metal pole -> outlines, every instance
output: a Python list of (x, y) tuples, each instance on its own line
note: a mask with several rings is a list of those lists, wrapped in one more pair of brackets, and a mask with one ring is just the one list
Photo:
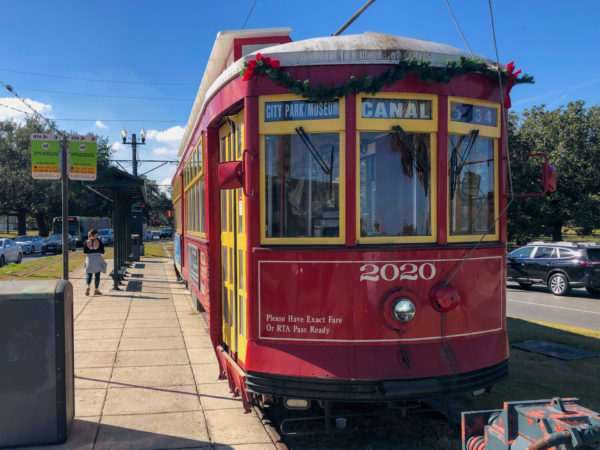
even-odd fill
[(366, 4), (353, 15), (339, 30), (332, 34), (332, 36), (336, 36), (339, 35), (358, 18), (375, 0), (368, 0)]
[(137, 145), (136, 138), (136, 134), (132, 134), (132, 138), (131, 142), (132, 148), (132, 174), (137, 177), (137, 166), (136, 143)]
[(115, 235), (113, 245), (113, 290), (120, 291), (118, 280), (118, 251), (119, 237), (120, 235), (118, 219), (119, 221), (119, 195), (117, 191), (113, 191), (113, 203), (114, 207), (113, 212), (113, 223), (115, 227)]
[(69, 238), (68, 227), (68, 160), (67, 162), (68, 154), (68, 142), (66, 136), (64, 136), (61, 142), (61, 170), (62, 192), (62, 238), (63, 260), (63, 279), (68, 280), (69, 269), (68, 266)]

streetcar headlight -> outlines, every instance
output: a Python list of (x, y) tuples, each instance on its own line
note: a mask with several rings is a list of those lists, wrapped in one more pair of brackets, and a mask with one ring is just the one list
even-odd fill
[(414, 303), (410, 299), (406, 298), (399, 298), (393, 306), (392, 311), (393, 315), (395, 319), (402, 323), (406, 323), (410, 321), (414, 318), (416, 310)]

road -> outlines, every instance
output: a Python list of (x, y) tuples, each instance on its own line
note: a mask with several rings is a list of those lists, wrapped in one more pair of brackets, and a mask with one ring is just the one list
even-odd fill
[(568, 296), (561, 297), (550, 294), (546, 287), (542, 285), (535, 285), (528, 289), (523, 289), (517, 283), (507, 282), (507, 316), (579, 327), (594, 330), (600, 331), (600, 297), (591, 297), (585, 289), (573, 289)]

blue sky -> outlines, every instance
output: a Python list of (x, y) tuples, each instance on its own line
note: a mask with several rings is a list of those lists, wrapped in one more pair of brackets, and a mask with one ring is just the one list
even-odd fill
[[(227, 3), (204, 0), (136, 1), (4, 0), (0, 22), (0, 81), (12, 85), (20, 96), (29, 100), (45, 116), (57, 119), (60, 128), (83, 134), (94, 132), (108, 137), (116, 150), (115, 159), (131, 159), (131, 149), (121, 144), (120, 130), (125, 126), (130, 136), (144, 127), (148, 133), (147, 145), (138, 148), (138, 160), (175, 159), (180, 140), (217, 33), (221, 30), (241, 29), (255, 0), (231, 0)], [(513, 109), (519, 111), (543, 103), (551, 110), (575, 100), (584, 100), (589, 105), (600, 104), (600, 40), (597, 36), (600, 2), (578, 0), (570, 2), (555, 0), (492, 0), (500, 63), (515, 61), (517, 66), (535, 77), (536, 84), (518, 86), (512, 91)], [(393, 0), (378, 0), (343, 34), (352, 34), (373, 31), (430, 40), (466, 49), (449, 13), (445, 0), (423, 0), (416, 2)], [(257, 0), (245, 28), (292, 27), (292, 40), (331, 35), (367, 0), (324, 1), (306, 0), (299, 2), (269, 0)], [(488, 2), (484, 0), (449, 0), (456, 18), (473, 52), (495, 59)], [(176, 167), (168, 165), (147, 174), (160, 184), (168, 182)], [(27, 109), (0, 85), (0, 104)], [(13, 118), (22, 119), (22, 114), (0, 106), (0, 119)], [(151, 170), (157, 164), (145, 163), (138, 170), (139, 174)], [(55, 75), (52, 77), (22, 73)]]

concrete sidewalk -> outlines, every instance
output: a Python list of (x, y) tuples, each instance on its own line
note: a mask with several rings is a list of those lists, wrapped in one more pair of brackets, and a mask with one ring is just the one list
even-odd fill
[[(44, 448), (93, 449), (137, 448), (142, 449), (187, 448), (243, 449), (247, 450), (276, 448), (255, 413), (245, 414), (239, 399), (233, 398), (226, 381), (218, 379), (218, 364), (208, 336), (208, 328), (204, 316), (195, 310), (188, 292), (182, 283), (176, 281), (171, 259), (162, 258), (144, 258), (131, 269), (123, 291), (111, 291), (112, 281), (104, 274), (100, 286), (101, 296), (85, 296), (85, 275), (82, 268), (72, 272), (70, 278), (74, 291), (75, 419), (67, 444)], [(112, 270), (110, 261), (108, 271)]]

